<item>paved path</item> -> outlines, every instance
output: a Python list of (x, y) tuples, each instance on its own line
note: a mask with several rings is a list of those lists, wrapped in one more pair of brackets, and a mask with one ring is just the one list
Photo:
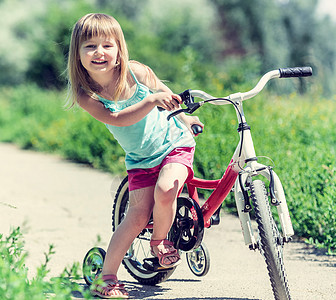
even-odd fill
[[(52, 257), (49, 267), (51, 276), (58, 276), (66, 266), (71, 266), (74, 261), (81, 262), (86, 252), (93, 246), (98, 245), (105, 249), (110, 237), (112, 200), (110, 190), (115, 191), (120, 179), (105, 173), (80, 165), (65, 161), (56, 156), (21, 150), (10, 144), (0, 144), (0, 232), (7, 235), (11, 227), (22, 226), (29, 256), (27, 263), (31, 275), (42, 262), (50, 244), (54, 244), (56, 253)], [(156, 287), (141, 286), (121, 267), (118, 277), (126, 283), (133, 299), (233, 299), (237, 300), (258, 299), (266, 300), (273, 299), (265, 265), (260, 254), (249, 250), (244, 246), (238, 219), (233, 216), (224, 214), (220, 225), (206, 231), (204, 240), (209, 250), (211, 259), (211, 267), (208, 275), (202, 278), (195, 277), (189, 270), (184, 260), (169, 280)], [(329, 257), (302, 243), (293, 242), (285, 247), (285, 262), (293, 299), (332, 300), (336, 299), (336, 257)], [(81, 295), (75, 294), (74, 299), (81, 299)]]

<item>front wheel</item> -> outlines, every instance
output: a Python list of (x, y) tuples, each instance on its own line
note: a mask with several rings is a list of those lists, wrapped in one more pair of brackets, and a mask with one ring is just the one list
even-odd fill
[[(158, 272), (149, 270), (144, 267), (144, 260), (153, 257), (150, 253), (150, 241), (152, 233), (152, 229), (148, 228), (143, 230), (133, 242), (122, 262), (129, 274), (139, 282), (146, 285), (155, 285), (168, 279), (174, 271), (175, 268), (164, 270)], [(129, 201), (128, 177), (125, 177), (118, 189), (114, 201), (112, 215), (112, 226), (114, 232), (117, 227), (125, 217), (128, 209)]]
[(258, 227), (260, 242), (260, 250), (264, 257), (267, 267), (275, 299), (278, 300), (287, 300), (291, 299), (283, 260), (283, 240), (276, 225), (271, 212), (267, 193), (264, 182), (255, 179), (251, 185), (251, 196), (255, 211), (255, 215)]

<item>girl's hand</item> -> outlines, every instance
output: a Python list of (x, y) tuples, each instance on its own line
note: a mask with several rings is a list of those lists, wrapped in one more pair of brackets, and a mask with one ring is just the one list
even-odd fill
[(184, 123), (192, 134), (195, 135), (192, 130), (192, 125), (198, 125), (202, 127), (202, 129), (204, 128), (204, 124), (201, 122), (197, 116), (188, 116), (183, 114), (183, 115), (181, 114), (180, 118)]
[(165, 92), (159, 92), (161, 93), (156, 93), (149, 96), (151, 101), (153, 101), (153, 102), (156, 106), (161, 107), (166, 110), (169, 111), (175, 110), (180, 108), (180, 103), (182, 103), (182, 100), (179, 95)]

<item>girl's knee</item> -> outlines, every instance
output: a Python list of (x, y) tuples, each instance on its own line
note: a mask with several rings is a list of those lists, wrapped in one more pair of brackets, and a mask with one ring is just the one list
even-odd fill
[(179, 188), (177, 182), (176, 184), (170, 183), (172, 184), (167, 183), (163, 183), (163, 184), (158, 183), (155, 188), (154, 198), (156, 203), (159, 202), (163, 204), (169, 204), (175, 200), (177, 196)]
[(188, 170), (186, 166), (178, 163), (171, 163), (166, 165), (161, 169), (159, 177), (155, 187), (154, 193), (154, 197), (155, 203), (169, 204), (173, 202), (176, 198), (186, 179), (188, 174)]

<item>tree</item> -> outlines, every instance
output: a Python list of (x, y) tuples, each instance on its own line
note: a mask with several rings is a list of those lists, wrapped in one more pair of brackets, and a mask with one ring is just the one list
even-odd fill
[(218, 8), (218, 13), (220, 20), (220, 25), (225, 46), (222, 56), (246, 56), (257, 55), (262, 62), (262, 67), (263, 71), (287, 60), (288, 53), (286, 49), (281, 51), (279, 45), (284, 45), (285, 39), (285, 31), (281, 24), (281, 13), (274, 1), (264, 0), (257, 0), (253, 1), (245, 0), (211, 0)]
[[(332, 91), (331, 84), (327, 83), (326, 78), (335, 78), (336, 39), (335, 26), (330, 21), (317, 18), (317, 0), (290, 0), (286, 1), (274, 0), (211, 0), (218, 8), (218, 15), (220, 16), (221, 32), (226, 45), (222, 55), (227, 57), (234, 56), (242, 57), (257, 56), (261, 63), (261, 72), (281, 66), (301, 66), (310, 65), (314, 67), (314, 73), (325, 74), (325, 79), (320, 79), (325, 91)], [(299, 91), (303, 93), (306, 89), (306, 80), (300, 79)]]

